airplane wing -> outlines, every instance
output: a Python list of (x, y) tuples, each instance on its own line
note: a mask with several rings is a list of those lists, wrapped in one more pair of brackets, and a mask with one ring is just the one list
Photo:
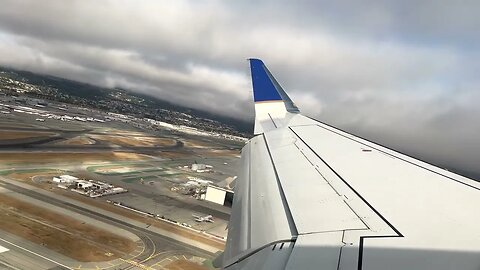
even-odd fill
[(374, 270), (379, 269), (399, 270), (426, 269), (480, 269), (480, 183), (434, 166), (310, 118), (301, 115), (298, 109), (271, 74), (261, 60), (250, 59), (255, 107), (255, 135), (242, 150), (241, 173), (237, 180), (226, 248), (223, 257), (223, 268), (228, 270), (253, 269), (321, 269), (329, 270), (356, 269)]

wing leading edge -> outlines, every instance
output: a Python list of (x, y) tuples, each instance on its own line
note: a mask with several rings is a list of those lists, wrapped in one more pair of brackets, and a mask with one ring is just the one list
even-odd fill
[(480, 269), (480, 215), (478, 209), (480, 205), (480, 183), (444, 170), (307, 117), (303, 116), (260, 59), (250, 59), (256, 115), (255, 124), (255, 135), (242, 150), (242, 167), (236, 187), (227, 243), (223, 258), (223, 268), (231, 270), (250, 269), (471, 269)]

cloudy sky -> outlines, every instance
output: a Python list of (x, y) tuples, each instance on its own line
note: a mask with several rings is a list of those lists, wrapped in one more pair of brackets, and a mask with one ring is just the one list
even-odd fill
[(127, 88), (169, 100), (175, 103), (247, 120), (252, 120), (251, 89), (246, 59), (250, 57), (262, 58), (299, 107), (303, 113), (435, 163), (480, 174), (480, 55), (479, 15), (480, 2), (472, 0), (377, 1), (230, 1), (95, 0), (0, 0), (0, 65), (49, 74), (103, 86)]

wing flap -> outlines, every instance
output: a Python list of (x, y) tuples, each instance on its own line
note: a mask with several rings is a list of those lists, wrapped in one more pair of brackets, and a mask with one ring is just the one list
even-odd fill
[[(298, 234), (304, 234), (352, 229), (368, 229), (365, 225), (346, 203), (345, 199), (342, 195), (337, 193), (300, 151), (296, 145), (295, 135), (287, 129), (281, 129), (266, 133), (265, 135), (269, 150), (275, 165), (281, 185), (288, 203), (288, 206), (293, 217)], [(306, 208), (316, 212), (313, 216), (310, 211), (305, 211)]]
[(299, 269), (306, 270), (316, 270), (320, 269), (325, 270), (337, 270), (338, 268), (341, 250), (344, 245), (342, 241), (342, 231), (336, 231), (338, 232), (321, 233), (306, 235), (300, 235), (296, 242), (285, 269), (290, 270), (295, 270)]
[(247, 146), (242, 151), (242, 158), (241, 163), (242, 171), (237, 180), (231, 218), (228, 235), (228, 239), (224, 256), (224, 260), (230, 264), (234, 262), (243, 256), (255, 252), (260, 248), (271, 243), (284, 240), (289, 242), (292, 238), (293, 222), (281, 194), (274, 168), (263, 138), (262, 136), (253, 138)]

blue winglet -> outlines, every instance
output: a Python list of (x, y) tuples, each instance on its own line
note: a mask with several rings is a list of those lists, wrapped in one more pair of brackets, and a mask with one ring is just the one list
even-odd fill
[(253, 86), (254, 100), (255, 102), (272, 101), (283, 101), (285, 105), (287, 111), (293, 113), (298, 113), (300, 112), (294, 103), (286, 93), (270, 72), (264, 64), (260, 59), (249, 59), (251, 68), (251, 73)]
[(276, 88), (270, 77), (267, 72), (266, 68), (263, 62), (259, 59), (249, 59), (250, 63), (251, 70), (251, 74), (253, 86), (254, 100), (255, 102), (270, 101), (283, 100)]

